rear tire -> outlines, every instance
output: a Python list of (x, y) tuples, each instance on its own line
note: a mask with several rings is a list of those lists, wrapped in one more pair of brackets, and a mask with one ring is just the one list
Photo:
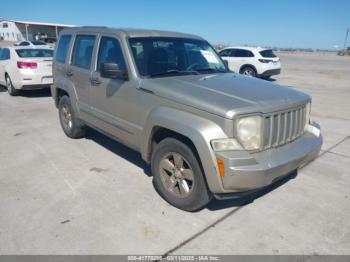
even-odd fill
[(83, 124), (81, 122), (76, 116), (75, 112), (72, 107), (70, 99), (68, 96), (65, 95), (60, 98), (58, 106), (59, 116), (61, 126), (64, 132), (68, 137), (73, 138), (80, 138), (84, 136), (85, 134), (85, 128)]
[(208, 190), (206, 182), (203, 175), (201, 167), (196, 157), (191, 149), (185, 144), (173, 138), (166, 138), (157, 145), (152, 155), (151, 167), (153, 176), (153, 181), (157, 191), (167, 202), (176, 207), (186, 211), (193, 211), (200, 210), (210, 202), (212, 198), (212, 193)]
[(241, 74), (246, 76), (255, 77), (257, 76), (257, 72), (256, 71), (253, 67), (249, 66), (247, 66), (243, 67), (240, 71), (240, 75)]
[(7, 75), (5, 79), (6, 79), (6, 84), (7, 90), (10, 96), (17, 96), (19, 94), (19, 90), (18, 90), (14, 88), (10, 77)]

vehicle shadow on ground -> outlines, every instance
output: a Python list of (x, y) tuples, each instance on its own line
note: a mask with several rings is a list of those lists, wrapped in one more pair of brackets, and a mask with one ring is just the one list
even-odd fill
[(251, 203), (255, 201), (254, 200), (259, 198), (267, 194), (283, 185), (292, 179), (296, 178), (297, 174), (297, 170), (272, 184), (259, 190), (246, 194), (238, 194), (235, 198), (224, 200), (220, 200), (214, 199), (206, 208), (212, 211), (228, 208), (233, 207), (238, 207), (246, 205)]
[(150, 177), (152, 176), (151, 173), (149, 165), (142, 159), (140, 153), (131, 149), (128, 147), (118, 142), (99, 132), (90, 128), (87, 128), (87, 132), (85, 138), (88, 139), (92, 140), (115, 154), (116, 154), (121, 157), (144, 170), (144, 174)]
[(30, 98), (51, 97), (51, 93), (50, 88), (45, 88), (47, 89), (31, 90), (21, 90), (19, 94), (19, 96)]
[(269, 82), (273, 82), (278, 81), (276, 79), (269, 77), (271, 78), (263, 79), (264, 80), (265, 80)]
[[(93, 141), (102, 146), (113, 153), (121, 157), (135, 165), (141, 168), (148, 177), (152, 177), (150, 167), (141, 157), (140, 153), (131, 149), (128, 147), (91, 128), (87, 128), (87, 132), (85, 138)], [(297, 171), (290, 174), (277, 181), (271, 185), (256, 191), (248, 193), (238, 194), (234, 195), (234, 198), (224, 200), (220, 200), (214, 199), (208, 206), (204, 207), (212, 211), (224, 209), (234, 207), (238, 207), (246, 205), (251, 203), (255, 200), (267, 194), (281, 186), (297, 176)]]

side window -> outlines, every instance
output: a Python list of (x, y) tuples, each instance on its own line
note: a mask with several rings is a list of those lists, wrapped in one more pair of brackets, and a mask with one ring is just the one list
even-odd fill
[(28, 46), (31, 45), (27, 42), (22, 42), (18, 45), (21, 46)]
[(0, 60), (6, 60), (10, 59), (10, 50), (8, 48), (4, 48), (4, 50), (3, 48), (1, 52), (0, 50)]
[(237, 49), (235, 53), (235, 57), (254, 57), (254, 54), (250, 51), (249, 50)]
[(91, 64), (93, 49), (96, 37), (95, 36), (87, 35), (77, 35), (76, 37), (73, 51), (71, 64), (85, 69), (89, 69)]
[(227, 50), (224, 50), (219, 53), (221, 55), (219, 56), (224, 56), (225, 57), (230, 56), (231, 50), (229, 49), (225, 49)]
[(71, 35), (64, 35), (60, 38), (56, 52), (56, 56), (55, 59), (56, 61), (61, 63), (65, 63), (66, 58), (70, 42), (71, 38)]
[(120, 69), (125, 70), (125, 62), (124, 60), (122, 51), (118, 40), (114, 38), (110, 37), (102, 37), (100, 41), (99, 49), (98, 54), (97, 66), (96, 70), (100, 72), (101, 70), (101, 65), (104, 63), (114, 63), (118, 64)]

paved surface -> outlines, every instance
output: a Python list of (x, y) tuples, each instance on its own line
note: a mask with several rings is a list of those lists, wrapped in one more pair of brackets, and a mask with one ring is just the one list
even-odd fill
[(148, 169), (138, 154), (92, 130), (85, 139), (72, 140), (65, 137), (59, 125), (57, 111), (48, 92), (27, 92), (19, 97), (10, 98), (4, 90), (0, 91), (0, 254), (204, 254), (350, 254), (350, 58), (325, 55), (299, 55), (281, 54), (284, 70), (281, 76), (276, 77), (277, 82), (297, 87), (313, 96), (313, 118), (322, 125), (325, 142), (320, 157), (302, 169), (297, 177), (246, 205), (241, 206), (241, 201), (214, 202), (208, 208), (196, 213), (188, 213), (175, 209), (162, 200), (154, 190)]

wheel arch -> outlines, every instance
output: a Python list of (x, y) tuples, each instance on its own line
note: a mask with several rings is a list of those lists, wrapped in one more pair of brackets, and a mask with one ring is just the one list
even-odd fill
[(240, 75), (242, 71), (242, 70), (247, 67), (249, 67), (253, 69), (254, 69), (255, 73), (258, 74), (257, 68), (253, 65), (251, 64), (245, 64), (241, 66), (239, 70)]
[(70, 99), (74, 110), (76, 113), (78, 117), (80, 117), (80, 113), (78, 105), (78, 97), (75, 89), (73, 83), (72, 83), (61, 77), (56, 77), (54, 83), (51, 87), (51, 95), (55, 102), (55, 106), (58, 107), (59, 100), (63, 95), (67, 95)]
[(169, 136), (184, 141), (192, 148), (197, 156), (201, 166), (202, 166), (206, 181), (211, 192), (222, 192), (223, 188), (221, 180), (218, 171), (215, 154), (211, 148), (210, 142), (212, 139), (223, 138), (227, 137), (221, 128), (216, 123), (193, 114), (175, 109), (164, 107), (158, 107), (151, 111), (142, 134), (143, 142), (141, 148), (141, 153), (142, 157), (146, 162), (150, 163), (152, 151), (154, 148), (154, 144)]

